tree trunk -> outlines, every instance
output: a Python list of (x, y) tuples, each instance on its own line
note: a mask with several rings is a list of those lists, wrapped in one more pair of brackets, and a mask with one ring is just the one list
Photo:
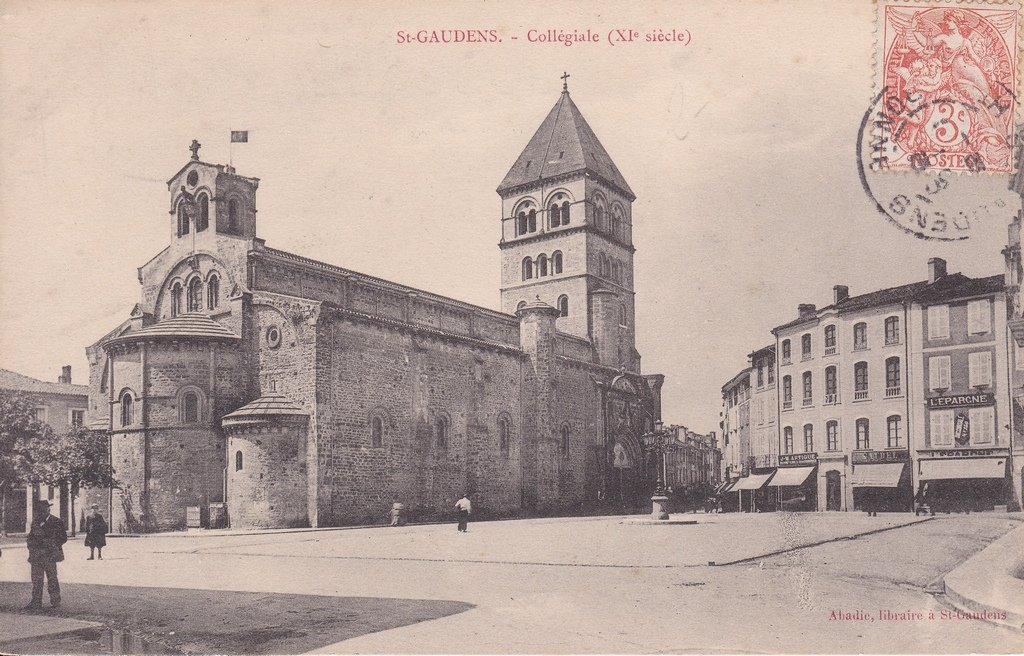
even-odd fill
[(75, 513), (75, 506), (76, 486), (71, 484), (69, 494), (69, 500), (70, 512), (68, 516), (69, 523), (71, 526), (71, 537), (76, 537), (77, 519)]

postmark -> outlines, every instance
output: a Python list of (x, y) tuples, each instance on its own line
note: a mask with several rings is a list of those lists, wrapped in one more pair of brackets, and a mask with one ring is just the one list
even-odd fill
[(903, 2), (880, 3), (878, 33), (876, 37), (876, 90), (889, 122), (875, 125), (875, 170), (917, 171), (932, 170), (977, 173), (1009, 173), (1013, 171), (1014, 123), (1019, 103), (1017, 76), (1020, 7), (1016, 3), (954, 2)]

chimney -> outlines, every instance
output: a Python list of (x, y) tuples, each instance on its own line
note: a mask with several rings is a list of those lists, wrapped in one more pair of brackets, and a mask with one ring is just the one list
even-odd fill
[(814, 317), (816, 313), (816, 304), (798, 304), (798, 315), (800, 319), (805, 319)]
[(71, 384), (72, 380), (71, 369), (71, 365), (64, 365), (62, 368), (62, 373), (58, 380), (59, 383)]
[(946, 261), (941, 258), (930, 258), (928, 261), (928, 270), (929, 274), (928, 279), (929, 285), (943, 278), (947, 275)]
[(834, 293), (834, 303), (837, 304), (849, 298), (849, 287), (845, 285), (836, 285), (833, 287)]

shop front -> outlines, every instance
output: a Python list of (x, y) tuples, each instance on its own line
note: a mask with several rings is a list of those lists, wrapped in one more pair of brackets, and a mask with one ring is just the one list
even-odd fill
[(919, 501), (930, 512), (963, 512), (992, 510), (997, 506), (1004, 507), (1011, 495), (1010, 479), (1008, 473), (1009, 450), (1005, 448), (969, 448), (935, 449), (920, 452), (918, 462)]
[(913, 508), (913, 492), (909, 450), (899, 449), (873, 451), (853, 451), (851, 460), (853, 468), (851, 475), (851, 485), (853, 492), (854, 510), (890, 512), (910, 512)]
[(774, 493), (774, 508), (786, 511), (817, 511), (817, 453), (800, 453), (798, 454), (779, 454), (779, 468), (767, 485), (768, 489)]
[(729, 494), (736, 498), (737, 510), (745, 512), (761, 512), (771, 508), (765, 486), (772, 477), (774, 472), (760, 474), (752, 473), (745, 477), (738, 479), (729, 490)]

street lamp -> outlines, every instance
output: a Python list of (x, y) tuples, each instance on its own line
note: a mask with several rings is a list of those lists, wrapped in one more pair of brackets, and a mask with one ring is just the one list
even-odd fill
[(657, 477), (652, 502), (652, 515), (655, 519), (664, 520), (669, 519), (669, 499), (666, 494), (664, 477), (665, 459), (666, 450), (673, 440), (674, 435), (671, 430), (664, 430), (663, 422), (659, 419), (655, 421), (653, 431), (642, 435), (642, 442), (647, 451), (656, 453), (658, 457), (657, 462)]

